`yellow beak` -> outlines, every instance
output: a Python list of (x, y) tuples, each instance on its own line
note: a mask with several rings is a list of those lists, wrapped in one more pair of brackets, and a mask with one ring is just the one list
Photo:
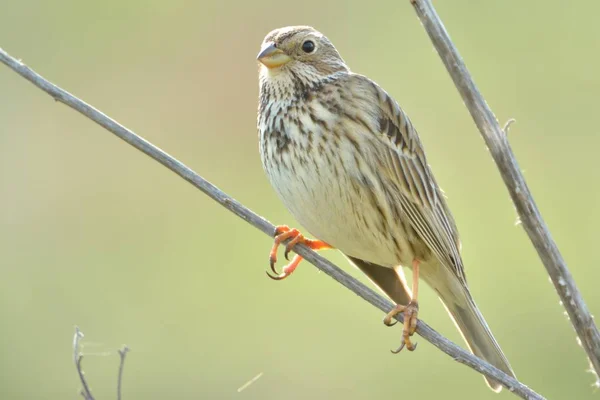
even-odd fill
[(273, 42), (267, 42), (261, 49), (257, 57), (257, 60), (270, 69), (279, 67), (285, 64), (291, 60), (291, 58), (285, 54), (282, 50), (278, 49)]

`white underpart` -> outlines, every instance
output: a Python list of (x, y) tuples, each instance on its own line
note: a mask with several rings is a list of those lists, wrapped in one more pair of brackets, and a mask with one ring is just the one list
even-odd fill
[[(392, 268), (400, 263), (410, 268), (414, 254), (403, 254), (403, 259), (399, 259), (394, 241), (389, 238), (394, 235), (407, 248), (406, 237), (399, 222), (390, 224), (391, 232), (382, 232), (379, 211), (375, 209), (372, 203), (372, 196), (383, 192), (371, 189), (380, 185), (375, 176), (376, 154), (361, 154), (360, 159), (363, 165), (360, 170), (372, 187), (361, 184), (353, 186), (359, 188), (358, 196), (353, 194), (352, 180), (357, 181), (363, 178), (356, 175), (359, 170), (354, 156), (356, 149), (346, 135), (351, 135), (361, 148), (371, 147), (375, 144), (365, 142), (374, 140), (371, 134), (358, 131), (364, 127), (351, 121), (344, 121), (345, 135), (340, 135), (341, 141), (337, 146), (332, 147), (333, 137), (331, 130), (336, 125), (341, 128), (338, 115), (332, 113), (314, 99), (308, 105), (318, 118), (325, 122), (326, 128), (319, 124), (315, 124), (309, 116), (297, 114), (295, 110), (287, 114), (288, 118), (299, 118), (304, 127), (305, 132), (312, 132), (313, 138), (311, 151), (306, 153), (307, 161), (304, 165), (293, 159), (290, 152), (281, 153), (283, 158), (279, 168), (265, 165), (265, 169), (272, 185), (285, 205), (298, 221), (315, 237), (328, 243), (348, 255)], [(279, 126), (280, 115), (277, 111), (288, 106), (291, 101), (285, 100), (272, 105), (269, 119), (259, 121), (259, 128), (262, 133), (272, 124)], [(283, 127), (285, 132), (296, 144), (306, 148), (309, 140), (307, 135), (302, 134), (294, 123), (288, 123), (284, 118)], [(319, 155), (319, 143), (326, 134), (330, 146), (323, 146), (340, 170), (338, 176), (325, 157)], [(381, 196), (376, 199), (384, 212), (391, 220), (391, 212), (385, 198)], [(365, 218), (355, 218), (357, 209)], [(295, 171), (282, 165), (295, 165)], [(271, 147), (266, 150), (272, 153), (275, 149)], [(263, 164), (266, 158), (262, 154)]]

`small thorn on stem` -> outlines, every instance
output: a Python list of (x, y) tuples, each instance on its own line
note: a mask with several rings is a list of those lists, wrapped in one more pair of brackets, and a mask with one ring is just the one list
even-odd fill
[(502, 130), (506, 136), (507, 134), (508, 136), (509, 130), (512, 124), (516, 122), (517, 121), (513, 118), (510, 118), (505, 124), (502, 129)]

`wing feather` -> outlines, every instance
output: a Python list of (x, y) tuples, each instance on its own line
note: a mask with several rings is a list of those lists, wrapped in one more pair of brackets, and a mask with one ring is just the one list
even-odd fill
[(366, 93), (373, 100), (369, 102), (372, 116), (371, 130), (384, 146), (384, 152), (379, 159), (386, 167), (381, 173), (393, 181), (398, 190), (398, 200), (404, 213), (408, 218), (410, 224), (418, 235), (445, 267), (449, 268), (461, 281), (466, 282), (460, 251), (460, 243), (456, 226), (441, 190), (437, 184), (429, 167), (418, 135), (408, 117), (394, 100), (378, 85), (361, 75), (353, 74), (348, 76), (350, 86), (360, 93), (362, 99)]

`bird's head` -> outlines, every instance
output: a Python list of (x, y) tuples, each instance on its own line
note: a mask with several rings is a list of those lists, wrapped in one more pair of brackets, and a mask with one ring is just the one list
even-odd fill
[(313, 28), (306, 26), (293, 26), (274, 30), (267, 35), (264, 40), (257, 58), (262, 65), (261, 72), (270, 76), (274, 76), (282, 74), (295, 76), (295, 78), (310, 81), (320, 79), (341, 71), (348, 71), (348, 68), (332, 43), (322, 34)]

